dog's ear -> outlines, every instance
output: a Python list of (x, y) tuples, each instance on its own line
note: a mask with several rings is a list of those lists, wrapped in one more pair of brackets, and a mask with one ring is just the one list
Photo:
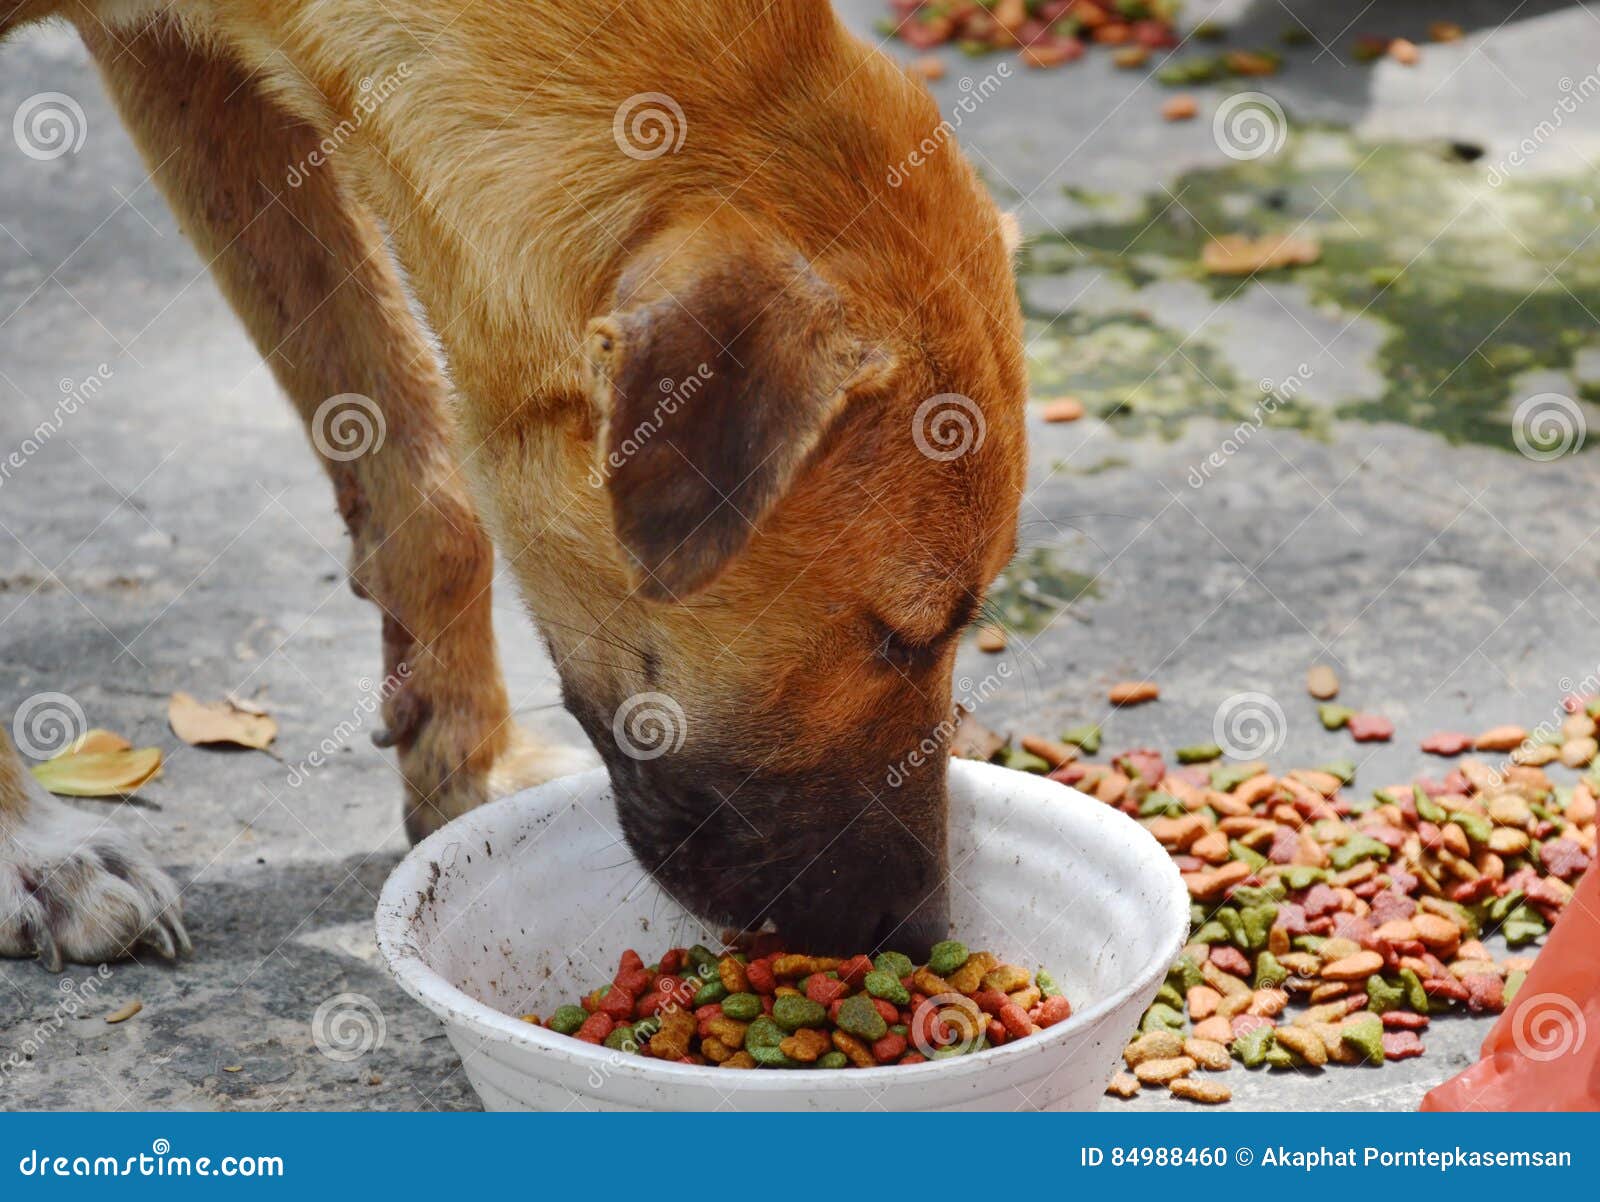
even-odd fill
[(616, 311), (592, 323), (589, 334), (595, 400), (600, 411), (600, 474), (609, 493), (614, 527), (639, 592), (660, 601), (684, 597), (709, 584), (745, 546), (764, 518), (791, 487), (853, 386), (886, 370), (882, 355), (867, 351), (846, 332), (839, 295), (789, 243), (741, 215), (725, 210), (713, 219), (658, 237), (630, 261), (619, 281)]

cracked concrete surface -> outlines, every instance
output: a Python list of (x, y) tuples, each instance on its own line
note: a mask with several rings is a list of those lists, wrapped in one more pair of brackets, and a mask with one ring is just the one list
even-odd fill
[[(0, 49), (0, 118), (40, 90), (68, 92), (88, 115), (83, 151), (41, 163), (0, 148), (0, 448), (19, 445), (69, 387), (107, 365), (105, 388), (0, 487), (0, 693), (9, 708), (41, 689), (69, 692), (95, 723), (167, 752), (167, 771), (135, 804), (75, 803), (136, 829), (183, 883), (197, 954), (178, 968), (137, 961), (50, 978), (33, 964), (0, 961), (0, 1108), (472, 1108), (477, 1104), (437, 1023), (398, 993), (377, 961), (369, 924), (378, 886), (404, 850), (394, 766), (360, 732), (296, 788), (292, 769), (333, 727), (353, 717), (380, 664), (377, 619), (343, 584), (346, 538), (302, 431), (151, 186), (71, 36), (46, 29)], [(1097, 584), (1040, 634), (1013, 641), (1017, 673), (982, 715), (997, 728), (1048, 730), (1104, 719), (1108, 746), (1173, 746), (1208, 738), (1220, 702), (1245, 690), (1277, 697), (1288, 719), (1280, 764), (1317, 763), (1355, 751), (1365, 787), (1416, 773), (1415, 738), (1434, 728), (1538, 723), (1599, 661), (1592, 459), (1577, 453), (1545, 463), (1392, 423), (1339, 421), (1318, 435), (1266, 426), (1194, 488), (1193, 473), (1236, 431), (1232, 422), (1191, 416), (1160, 436), (1127, 437), (1102, 420), (1033, 428), (1033, 491), (1023, 511), (1023, 541)], [(1427, 48), (1419, 67), (1356, 67), (1311, 45), (1264, 85), (1294, 118), (1353, 127), (1369, 138), (1457, 138), (1500, 157), (1551, 112), (1563, 77), (1583, 79), (1600, 61), (1600, 19), (1581, 5), (1472, 3), (1408, 5), (1406, 33), (1444, 16), (1470, 27), (1462, 44)], [(1188, 168), (1226, 165), (1207, 120), (1221, 89), (1201, 88), (1202, 121), (1169, 126), (1155, 115), (1165, 90), (1094, 55), (1058, 73), (1019, 73), (962, 124), (962, 141), (1032, 235), (1067, 234), (1089, 216), (1064, 185), (1134, 201)], [(1329, 358), (1324, 384), (1343, 399), (1377, 389), (1373, 327), (1329, 319), (1288, 282), (1255, 287), (1224, 303), (1216, 339), (1246, 378), (1314, 351)], [(1263, 1108), (1412, 1107), (1426, 1088), (1469, 1062), (1486, 1022), (1436, 1023), (1426, 1057), (1381, 1070), (1232, 1076), (1241, 1104)], [(231, 690), (267, 704), (282, 726), (272, 755), (184, 748), (165, 727), (165, 699), (175, 688), (213, 697)], [(522, 720), (557, 737), (576, 739), (551, 670), (507, 586), (495, 599), (503, 661)], [(1181, 280), (1130, 287), (1095, 272), (1025, 280), (1023, 286), (1079, 308), (1155, 305), (1182, 330), (1198, 332), (1215, 301)], [(1358, 748), (1319, 727), (1300, 680), (1314, 660), (1337, 665), (1352, 703), (1390, 715), (1401, 732), (1392, 746)], [(383, 1016), (383, 1045), (354, 1062), (319, 1055), (310, 1028), (317, 1005), (344, 992), (370, 997)], [(1297, 14), (1323, 39), (1340, 45), (1376, 17), (1347, 32), (1359, 4), (1224, 4), (1266, 43)], [(1593, 135), (1571, 122), (1540, 146), (1533, 171), (1593, 171)], [(1105, 684), (1134, 675), (1162, 682), (1160, 704), (1107, 715)], [(961, 78), (1001, 61), (955, 59), (937, 94), (952, 103)], [(879, 14), (877, 0), (838, 5), (864, 33)], [(981, 677), (994, 663), (967, 647), (957, 675)], [(114, 1027), (100, 1017), (133, 998), (144, 1012)]]

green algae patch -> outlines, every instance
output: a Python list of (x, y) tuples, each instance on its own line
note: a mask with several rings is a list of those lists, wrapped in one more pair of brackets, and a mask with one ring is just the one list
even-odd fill
[[(1031, 371), (1040, 394), (1070, 392), (1124, 433), (1175, 434), (1192, 417), (1214, 417), (1323, 432), (1329, 419), (1398, 422), (1434, 432), (1448, 440), (1514, 449), (1512, 413), (1523, 397), (1517, 377), (1532, 371), (1556, 371), (1572, 379), (1571, 397), (1600, 401), (1600, 382), (1574, 375), (1579, 354), (1600, 347), (1593, 314), (1600, 313), (1600, 239), (1592, 239), (1600, 171), (1534, 178), (1506, 174), (1446, 143), (1365, 142), (1344, 130), (1300, 127), (1274, 157), (1190, 171), (1145, 198), (1136, 213), (1099, 216), (1028, 243), (1018, 264), (1021, 276), (1089, 270), (1122, 284), (1123, 301), (1103, 310), (1025, 303)], [(1274, 396), (1263, 412), (1263, 391), (1256, 380), (1240, 380), (1208, 333), (1176, 329), (1138, 301), (1152, 286), (1175, 280), (1204, 290), (1226, 317), (1229, 304), (1266, 281), (1294, 283), (1342, 330), (1361, 323), (1379, 330), (1376, 396), (1327, 396), (1313, 373), (1293, 397)], [(1210, 238), (1231, 234), (1254, 238), (1290, 234), (1317, 240), (1322, 252), (1316, 263), (1242, 277), (1209, 276), (1200, 261)]]

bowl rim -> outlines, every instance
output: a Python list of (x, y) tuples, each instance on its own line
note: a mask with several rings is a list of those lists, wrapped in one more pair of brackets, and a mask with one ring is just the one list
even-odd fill
[(1168, 935), (1139, 967), (1130, 986), (1097, 1000), (1036, 1036), (956, 1057), (910, 1065), (877, 1065), (866, 1082), (858, 1069), (813, 1069), (791, 1073), (721, 1073), (715, 1065), (687, 1065), (628, 1054), (559, 1035), (476, 1000), (429, 965), (411, 934), (410, 899), (424, 893), (440, 862), (434, 855), (451, 844), (480, 841), (484, 827), (513, 813), (526, 816), (535, 800), (552, 818), (585, 794), (610, 785), (605, 769), (595, 769), (558, 778), (479, 807), (455, 819), (413, 847), (390, 873), (381, 890), (375, 916), (378, 947), (388, 969), (405, 992), (447, 1024), (488, 1041), (491, 1037), (548, 1055), (570, 1067), (632, 1077), (644, 1083), (688, 1085), (713, 1074), (721, 1092), (857, 1089), (918, 1080), (960, 1080), (1023, 1056), (1036, 1056), (1048, 1045), (1069, 1043), (1119, 1006), (1154, 987), (1171, 969), (1189, 932), (1189, 899), (1186, 885), (1165, 850), (1143, 826), (1115, 808), (1058, 782), (991, 764), (952, 759), (951, 777), (1006, 786), (1012, 803), (1079, 805), (1088, 822), (1134, 834), (1131, 852), (1167, 881), (1160, 905), (1170, 911)]

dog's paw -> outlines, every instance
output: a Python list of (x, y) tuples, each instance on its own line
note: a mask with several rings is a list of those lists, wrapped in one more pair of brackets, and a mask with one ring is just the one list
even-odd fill
[(170, 960), (193, 949), (183, 923), (178, 888), (136, 841), (99, 819), (48, 797), (35, 797), (10, 837), (0, 836), (0, 956), (37, 958), (51, 971), (60, 971), (64, 962), (98, 963), (121, 957), (144, 945)]
[(496, 760), (488, 782), (490, 799), (498, 798), (545, 783), (559, 777), (600, 767), (599, 757), (591, 748), (544, 742), (518, 729), (514, 736), (510, 748)]

